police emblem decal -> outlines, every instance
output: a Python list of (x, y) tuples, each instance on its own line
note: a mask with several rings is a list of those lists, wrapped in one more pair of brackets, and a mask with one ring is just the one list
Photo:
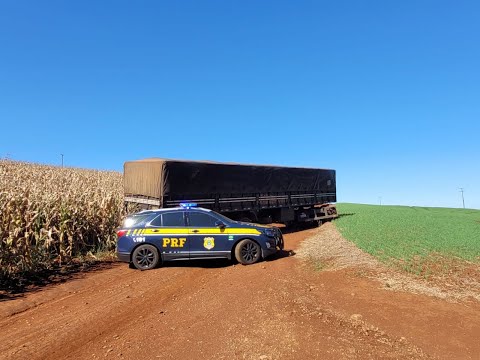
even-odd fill
[(204, 248), (207, 248), (205, 249), (209, 250), (213, 249), (215, 245), (213, 237), (205, 237), (204, 240)]

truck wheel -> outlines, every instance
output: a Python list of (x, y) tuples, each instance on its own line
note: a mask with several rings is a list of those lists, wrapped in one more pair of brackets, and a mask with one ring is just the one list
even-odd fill
[(135, 249), (132, 255), (132, 262), (135, 268), (142, 270), (147, 270), (155, 268), (158, 265), (160, 258), (158, 251), (155, 246), (150, 245), (146, 244), (140, 246)]
[(255, 242), (249, 239), (245, 239), (240, 241), (237, 245), (235, 249), (235, 257), (239, 263), (245, 265), (254, 264), (260, 259), (261, 255), (261, 249), (259, 245)]

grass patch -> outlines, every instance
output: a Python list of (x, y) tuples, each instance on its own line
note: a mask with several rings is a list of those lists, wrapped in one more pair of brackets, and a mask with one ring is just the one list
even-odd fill
[(327, 269), (328, 265), (326, 261), (318, 259), (318, 258), (312, 256), (308, 256), (306, 260), (306, 263), (311, 270), (315, 272), (321, 272)]
[(344, 237), (354, 243), (363, 250), (385, 262), (394, 264), (409, 272), (428, 276), (431, 271), (448, 271), (453, 259), (480, 263), (480, 210), (461, 209), (368, 205), (343, 203), (336, 205), (341, 215), (335, 222), (337, 227)]
[(327, 264), (317, 259), (313, 260), (312, 258), (311, 263), (312, 267), (314, 271), (319, 272), (320, 272), (326, 269), (327, 265)]

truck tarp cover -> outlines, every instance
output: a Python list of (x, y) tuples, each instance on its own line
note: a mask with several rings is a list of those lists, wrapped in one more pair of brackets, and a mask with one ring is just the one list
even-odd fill
[(125, 194), (132, 195), (140, 195), (160, 199), (166, 196), (172, 199), (206, 196), (214, 194), (258, 194), (313, 191), (311, 192), (336, 193), (335, 170), (304, 168), (267, 166), (191, 161), (168, 160), (155, 158), (128, 162), (124, 163), (124, 184)]

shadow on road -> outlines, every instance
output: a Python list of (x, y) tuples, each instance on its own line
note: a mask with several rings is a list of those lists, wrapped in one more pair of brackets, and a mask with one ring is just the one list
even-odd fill
[[(22, 297), (26, 294), (38, 291), (49, 285), (60, 284), (70, 280), (76, 279), (81, 277), (88, 273), (105, 270), (121, 263), (114, 261), (100, 261), (98, 262), (84, 264), (80, 263), (72, 264), (53, 269), (45, 270), (35, 274), (26, 275), (22, 278), (7, 282), (3, 281), (0, 282), (0, 302), (12, 300)], [(207, 259), (203, 260), (174, 261), (164, 263), (162, 267), (209, 268), (223, 268), (235, 265), (240, 265), (235, 260), (219, 259)], [(302, 226), (288, 227), (276, 224), (281, 230), (283, 234), (289, 234), (315, 228), (316, 223), (308, 223)], [(279, 251), (275, 254), (268, 257), (264, 262), (269, 262), (296, 255), (293, 250), (284, 249)], [(355, 214), (342, 214), (338, 216), (350, 216)], [(123, 265), (128, 268), (127, 264)]]
[[(223, 268), (235, 265), (241, 265), (236, 260), (220, 259), (201, 259), (197, 260), (175, 261), (165, 262), (161, 267), (170, 268)], [(270, 256), (262, 261), (268, 262), (275, 261), (287, 257), (294, 256), (295, 254), (293, 250), (280, 250), (276, 253)]]
[(174, 261), (164, 262), (160, 268), (201, 268), (222, 268), (227, 267), (233, 265), (232, 261), (225, 259), (201, 259), (197, 260)]
[[(22, 297), (29, 293), (37, 292), (50, 285), (60, 284), (65, 282), (83, 277), (85, 274), (109, 269), (115, 266), (115, 264), (129, 268), (128, 264), (114, 261), (98, 262), (90, 264), (77, 264), (67, 265), (57, 269), (46, 270), (27, 277), (6, 283), (0, 283), (0, 303), (3, 302), (17, 299)], [(220, 259), (203, 259), (201, 260), (173, 261), (164, 263), (161, 268), (208, 268), (212, 269), (229, 267), (235, 265), (240, 265), (236, 260)], [(262, 261), (269, 262), (296, 255), (292, 250), (281, 250)], [(140, 271), (133, 268), (132, 271)]]
[(0, 283), (0, 302), (2, 302), (16, 299), (21, 297), (28, 293), (36, 292), (47, 286), (55, 284), (60, 284), (73, 279), (81, 278), (84, 274), (112, 268), (117, 262), (113, 261), (97, 261), (99, 262), (87, 263), (75, 263), (52, 269), (47, 269), (34, 274), (26, 275), (21, 278), (9, 281), (4, 281)]
[(357, 214), (355, 213), (344, 213), (342, 214), (338, 214), (338, 218), (349, 216), (353, 216)]
[(265, 262), (269, 262), (277, 260), (288, 257), (294, 256), (295, 254), (296, 253), (292, 250), (285, 249), (281, 250), (269, 257), (265, 259)]
[(319, 226), (317, 224), (313, 222), (308, 222), (310, 223), (307, 223), (299, 225), (293, 225), (286, 227), (280, 227), (282, 234), (289, 234), (299, 232), (306, 230), (313, 229)]

